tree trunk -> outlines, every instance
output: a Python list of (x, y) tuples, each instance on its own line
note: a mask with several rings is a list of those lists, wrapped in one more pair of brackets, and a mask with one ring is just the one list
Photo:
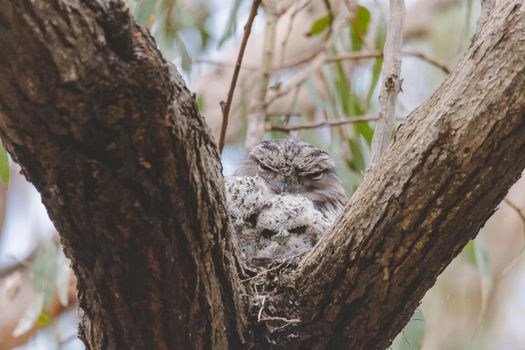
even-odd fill
[[(42, 195), (42, 199), (61, 236), (67, 254), (77, 275), (82, 337), (88, 349), (223, 349), (246, 348), (385, 349), (400, 331), (423, 296), (446, 265), (479, 230), (525, 167), (525, 10), (520, 0), (500, 1), (477, 35), (465, 57), (432, 98), (411, 115), (380, 163), (368, 174), (341, 218), (312, 251), (291, 270), (290, 266), (267, 273), (272, 275), (241, 282), (242, 269), (238, 263), (224, 203), (223, 183), (217, 149), (189, 91), (177, 72), (164, 61), (147, 32), (135, 24), (119, 0), (0, 0), (0, 135), (7, 149)], [(254, 283), (263, 294), (263, 298), (254, 296)]]
[(40, 192), (49, 214), (60, 233), (63, 245), (78, 279), (79, 304), (82, 312), (81, 335), (89, 349), (146, 349), (233, 348), (242, 343), (243, 321), (235, 259), (231, 246), (218, 153), (192, 96), (177, 72), (162, 59), (149, 34), (134, 24), (120, 1), (2, 1), (0, 19), (0, 124), (2, 140), (15, 160), (22, 165), (24, 173)]

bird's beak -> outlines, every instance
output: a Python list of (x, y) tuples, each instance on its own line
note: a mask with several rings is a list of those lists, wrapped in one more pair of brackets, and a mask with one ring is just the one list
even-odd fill
[(287, 179), (284, 179), (281, 184), (280, 189), (280, 193), (284, 193), (288, 192), (289, 187), (289, 183)]

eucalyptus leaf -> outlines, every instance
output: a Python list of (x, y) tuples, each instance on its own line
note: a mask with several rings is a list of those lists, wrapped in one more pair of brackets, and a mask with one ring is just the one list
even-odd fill
[(219, 40), (218, 46), (219, 48), (230, 38), (235, 34), (237, 26), (237, 20), (239, 9), (241, 4), (241, 0), (234, 0), (231, 10), (228, 17), (227, 24), (226, 28), (223, 34)]
[(0, 142), (0, 177), (5, 185), (8, 185), (9, 181), (10, 174), (9, 167), (9, 162), (7, 152), (3, 145)]
[(66, 306), (68, 305), (69, 286), (70, 284), (71, 272), (69, 268), (69, 261), (66, 257), (62, 249), (58, 249), (56, 257), (56, 262), (55, 266), (56, 270), (55, 275), (55, 286), (57, 290), (58, 298), (61, 305)]
[(12, 334), (15, 338), (16, 337), (20, 336), (30, 330), (33, 325), (37, 320), (43, 308), (44, 304), (44, 294), (37, 294), (35, 298), (26, 310), (23, 315), (20, 319)]
[(417, 350), (422, 349), (423, 342), (424, 338), (426, 325), (424, 317), (422, 311), (418, 308), (414, 313), (409, 321), (405, 327), (398, 335), (395, 339), (393, 343), (393, 349), (398, 350)]
[(317, 35), (321, 33), (327, 28), (328, 28), (331, 23), (331, 18), (328, 14), (314, 21), (309, 31), (306, 35), (309, 36), (313, 36)]
[(360, 122), (358, 123), (354, 123), (354, 128), (358, 134), (360, 134), (364, 139), (368, 145), (370, 147), (373, 135), (373, 130), (370, 126), (368, 122)]
[(470, 266), (475, 267), (477, 266), (476, 259), (475, 251), (474, 242), (475, 241), (471, 240), (465, 245), (461, 253), (461, 257), (463, 258), (465, 262), (467, 262)]
[(359, 5), (357, 9), (354, 17), (350, 24), (351, 32), (350, 30), (351, 36), (352, 50), (357, 51), (361, 49), (364, 43), (364, 38), (368, 32), (368, 28), (370, 21), (371, 16), (369, 11), (365, 6)]
[(155, 11), (157, 5), (157, 1), (150, 0), (148, 1), (137, 1), (133, 9), (133, 14), (137, 22), (143, 26), (147, 26)]
[(482, 285), (484, 292), (489, 293), (493, 285), (493, 281), (491, 268), (490, 264), (488, 248), (487, 248), (485, 240), (479, 235), (474, 241), (474, 251), (476, 266), (481, 275)]
[(43, 243), (38, 249), (31, 267), (32, 275), (32, 284), (35, 291), (36, 292), (43, 295), (44, 299), (44, 307), (49, 308), (52, 306), (53, 295), (54, 291), (56, 276), (56, 262), (58, 250), (54, 243), (49, 240)]
[(364, 154), (361, 148), (361, 143), (352, 138), (348, 140), (348, 141), (351, 152), (351, 158), (348, 162), (348, 166), (354, 171), (360, 173), (365, 170), (366, 166), (366, 162)]
[(174, 33), (174, 38), (176, 46), (178, 49), (178, 54), (180, 55), (182, 67), (188, 73), (191, 69), (191, 63), (192, 61), (189, 53), (182, 39), (178, 33)]

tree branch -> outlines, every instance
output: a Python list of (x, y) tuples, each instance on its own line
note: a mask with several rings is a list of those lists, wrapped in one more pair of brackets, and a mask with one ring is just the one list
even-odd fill
[(247, 22), (244, 27), (244, 32), (233, 74), (228, 93), (226, 102), (221, 101), (220, 103), (223, 116), (219, 138), (219, 152), (222, 152), (224, 146), (229, 115), (235, 89), (241, 67), (244, 54), (251, 31), (252, 25), (257, 13), (258, 8), (262, 0), (253, 0), (252, 6), (250, 12)]
[(260, 81), (254, 103), (250, 107), (250, 113), (246, 133), (245, 147), (249, 149), (261, 142), (264, 135), (265, 128), (264, 128), (267, 106), (265, 102), (270, 80), (274, 59), (275, 44), (278, 16), (275, 2), (271, 0), (265, 2), (265, 7), (266, 21), (263, 48), (263, 53), (261, 65), (262, 69), (259, 77)]
[(399, 332), (437, 276), (492, 213), (525, 166), (525, 8), (519, 0), (500, 1), (461, 63), (429, 101), (415, 111), (397, 133), (397, 140), (363, 182), (340, 219), (301, 263), (298, 258), (266, 274), (263, 310), (257, 322), (261, 306), (247, 310), (240, 297), (257, 298), (253, 280), (239, 281), (241, 273), (226, 212), (218, 152), (192, 97), (178, 73), (163, 60), (149, 35), (134, 23), (116, 0), (56, 0), (50, 1), (0, 0), (0, 137), (29, 180), (35, 184), (59, 233), (78, 280), (82, 338), (89, 349), (197, 349), (261, 348), (320, 349), (325, 348), (384, 349)]
[(379, 108), (380, 120), (377, 122), (372, 140), (369, 169), (372, 169), (379, 161), (390, 142), (391, 136), (395, 121), (395, 113), (397, 96), (401, 89), (400, 68), (401, 70), (401, 52), (403, 36), (403, 28), (405, 11), (404, 0), (390, 0), (390, 7), (386, 40), (384, 47), (383, 82), (379, 95)]
[[(430, 99), (410, 115), (397, 134), (396, 141), (378, 164), (365, 178), (340, 219), (300, 264), (293, 295), (285, 291), (266, 302), (289, 316), (293, 312), (278, 302), (295, 297), (303, 312), (295, 312), (295, 316), (303, 321), (300, 325), (291, 326), (274, 336), (283, 347), (306, 348), (385, 349), (406, 323), (425, 293), (434, 283), (439, 274), (488, 219), (525, 167), (525, 29), (525, 8), (518, 0), (500, 2), (462, 61)], [(293, 342), (285, 341), (290, 334), (294, 335)]]
[(328, 120), (319, 121), (315, 122), (303, 123), (286, 126), (271, 125), (267, 130), (270, 131), (279, 131), (286, 132), (304, 129), (313, 129), (322, 127), (327, 126), (338, 126), (351, 123), (356, 123), (360, 122), (373, 121), (378, 119), (378, 116), (372, 115), (367, 116), (359, 116)]

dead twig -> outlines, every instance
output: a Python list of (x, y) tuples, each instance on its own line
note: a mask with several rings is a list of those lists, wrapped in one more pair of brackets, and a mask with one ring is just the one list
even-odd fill
[(287, 126), (282, 126), (272, 125), (266, 130), (271, 131), (276, 131), (287, 132), (296, 130), (309, 129), (313, 129), (327, 126), (331, 127), (343, 125), (352, 123), (373, 121), (379, 119), (379, 116), (375, 115), (367, 115), (363, 116), (356, 116), (344, 118), (328, 120), (324, 120), (316, 122), (311, 122), (298, 124)]
[(513, 203), (510, 199), (506, 197), (506, 198), (503, 199), (503, 202), (510, 206), (518, 215), (522, 221), (525, 226), (525, 215), (517, 205)]
[[(235, 67), (235, 64), (232, 62), (222, 61), (204, 58), (196, 58), (192, 60), (192, 64), (203, 64), (215, 66), (222, 68), (225, 68), (230, 69)], [(256, 72), (260, 70), (258, 67), (253, 66), (244, 64), (241, 68), (243, 70), (251, 71)]]
[(257, 10), (262, 0), (253, 0), (252, 6), (250, 12), (248, 19), (244, 27), (244, 31), (243, 36), (231, 82), (227, 97), (227, 102), (221, 101), (220, 104), (223, 116), (219, 140), (219, 152), (222, 152), (224, 145), (226, 132), (228, 123), (228, 119), (234, 92), (242, 63), (242, 61), (255, 16), (257, 15)]
[(267, 105), (265, 103), (267, 93), (273, 65), (275, 46), (275, 42), (277, 22), (278, 18), (274, 1), (265, 2), (266, 25), (264, 43), (262, 69), (258, 91), (254, 104), (252, 108), (253, 114), (248, 120), (248, 124), (245, 144), (246, 148), (250, 149), (261, 141), (264, 135), (264, 127), (266, 116)]
[(247, 281), (253, 280), (263, 276), (268, 273), (272, 271), (276, 270), (285, 265), (288, 266), (291, 262), (294, 259), (303, 254), (297, 254), (299, 255), (294, 255), (286, 258), (284, 259), (276, 265), (270, 268), (264, 270), (251, 277), (244, 279), (243, 279), (239, 282), (243, 283)]
[(263, 296), (262, 299), (261, 306), (259, 310), (257, 319), (260, 323), (261, 322), (261, 318), (264, 307), (265, 306), (266, 296)]
[(395, 113), (397, 96), (401, 89), (400, 69), (401, 67), (401, 52), (405, 9), (404, 0), (390, 0), (390, 7), (388, 23), (388, 29), (383, 53), (384, 57), (384, 77), (379, 96), (379, 104), (380, 118), (376, 126), (372, 140), (369, 169), (372, 169), (379, 161), (389, 144), (395, 121)]
[(270, 317), (258, 318), (259, 323), (260, 322), (271, 321), (278, 321), (290, 323), (299, 323), (302, 321), (299, 319), (289, 319), (281, 317), (279, 317), (273, 316), (275, 317)]
[[(325, 63), (329, 64), (345, 60), (364, 60), (382, 57), (383, 55), (382, 51), (376, 50), (365, 50), (367, 51), (351, 52), (345, 52), (327, 57)], [(410, 50), (411, 51), (402, 51), (402, 56), (409, 57), (415, 57), (433, 65), (447, 74), (450, 74), (451, 70), (447, 65), (437, 60), (422, 52)], [(278, 71), (293, 68), (301, 65), (309, 61), (323, 50), (323, 47), (295, 62), (287, 64), (283, 64), (278, 67), (273, 68), (272, 71)], [(202, 58), (198, 58), (193, 61), (196, 64), (207, 64), (227, 68), (233, 68), (234, 64), (230, 62), (207, 59)], [(257, 72), (261, 69), (253, 65), (248, 65), (244, 64), (240, 69)]]
[[(335, 55), (327, 58), (327, 63), (333, 63), (338, 62), (344, 60), (359, 60), (375, 58), (383, 57), (383, 52), (376, 50), (372, 50), (368, 51), (352, 52), (347, 52)], [(407, 57), (415, 57), (427, 62), (428, 63), (433, 65), (441, 70), (446, 74), (450, 74), (450, 69), (443, 63), (442, 63), (422, 52), (416, 51), (402, 51), (400, 55)]]
[(444, 64), (436, 60), (422, 52), (416, 51), (403, 51), (402, 54), (404, 56), (409, 56), (416, 57), (431, 64), (440, 69), (446, 74), (450, 74), (450, 68), (449, 68)]

